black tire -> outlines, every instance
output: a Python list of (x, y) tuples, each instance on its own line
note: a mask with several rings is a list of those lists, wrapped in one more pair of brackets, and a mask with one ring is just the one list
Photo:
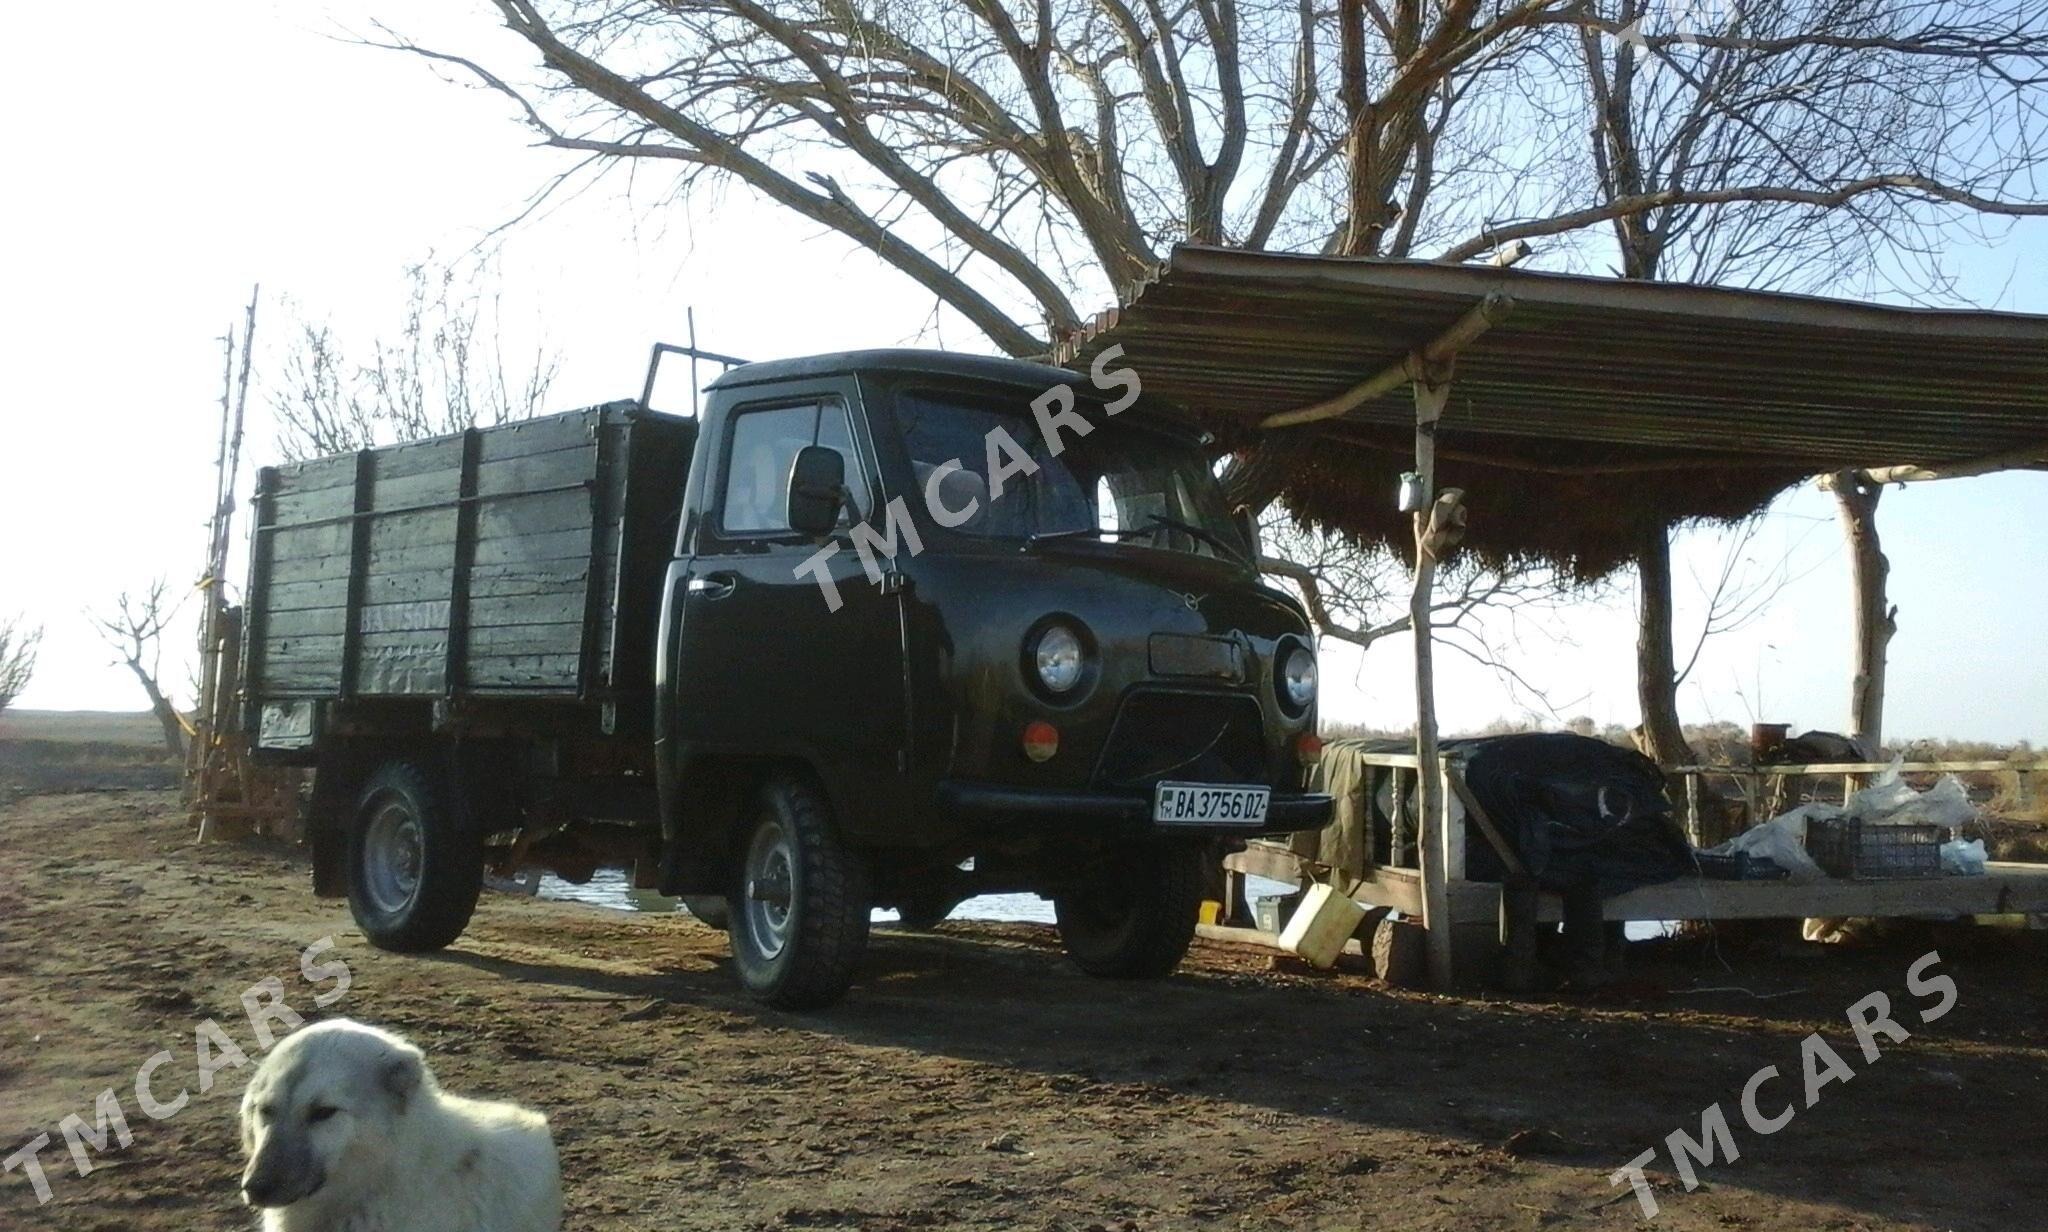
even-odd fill
[(840, 842), (831, 823), (829, 806), (817, 789), (795, 776), (776, 776), (762, 786), (738, 846), (728, 929), (739, 981), (752, 996), (773, 1007), (788, 1010), (818, 1009), (836, 1002), (848, 989), (868, 943), (872, 893), (866, 859)]
[(348, 851), (349, 899), (352, 916), (367, 939), (378, 948), (402, 953), (443, 949), (462, 934), (474, 911), (483, 884), (484, 854), (480, 836), (466, 832), (447, 794), (444, 779), (428, 767), (409, 761), (392, 761), (381, 765), (366, 783), (351, 820)]
[(1055, 915), (1066, 952), (1076, 964), (1093, 976), (1122, 979), (1160, 979), (1175, 971), (1193, 939), (1202, 899), (1206, 847), (1198, 844), (1176, 843), (1134, 846), (1116, 852), (1090, 882), (1055, 896)]
[(730, 914), (727, 899), (721, 895), (683, 895), (680, 900), (683, 907), (692, 917), (714, 929), (725, 929), (729, 928)]

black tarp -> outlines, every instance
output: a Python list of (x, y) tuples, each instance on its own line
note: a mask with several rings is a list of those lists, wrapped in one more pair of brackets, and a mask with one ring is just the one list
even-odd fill
[[(1663, 776), (1653, 761), (1634, 751), (1571, 733), (1537, 733), (1445, 741), (1444, 748), (1464, 753), (1464, 779), (1478, 803), (1516, 851), (1542, 888), (1562, 893), (1591, 891), (1602, 898), (1695, 873), (1690, 847), (1665, 795)], [(1466, 849), (1467, 879), (1500, 882), (1508, 870), (1483, 833), (1469, 818)]]

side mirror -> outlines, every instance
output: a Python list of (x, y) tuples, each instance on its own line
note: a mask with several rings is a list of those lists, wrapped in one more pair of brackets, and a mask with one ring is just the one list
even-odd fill
[(837, 524), (840, 511), (845, 502), (845, 459), (839, 451), (825, 446), (809, 445), (799, 450), (792, 465), (787, 496), (787, 520), (793, 530), (815, 538), (830, 535)]

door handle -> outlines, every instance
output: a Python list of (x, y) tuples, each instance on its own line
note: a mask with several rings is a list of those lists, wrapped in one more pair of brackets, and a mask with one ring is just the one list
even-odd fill
[(738, 579), (735, 575), (722, 573), (690, 578), (686, 587), (687, 594), (700, 595), (709, 600), (722, 599), (732, 594), (736, 588)]

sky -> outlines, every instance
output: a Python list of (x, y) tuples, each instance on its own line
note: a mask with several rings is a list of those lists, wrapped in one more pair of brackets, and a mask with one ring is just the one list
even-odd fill
[[(20, 707), (136, 710), (143, 696), (91, 631), (83, 613), (163, 575), (184, 587), (202, 562), (221, 368), (219, 340), (260, 282), (259, 373), (246, 458), (274, 459), (261, 376), (296, 317), (329, 322), (345, 341), (395, 329), (410, 263), (463, 256), (563, 165), (559, 152), (535, 149), (501, 97), (446, 81), (417, 60), (338, 39), (382, 16), (425, 43), (502, 53), (508, 39), (481, 0), (337, 0), (329, 5), (230, 0), (181, 7), (113, 0), (93, 7), (100, 36), (79, 40), (75, 13), (40, 5), (14, 14), (0, 56), (0, 227), (0, 614), (20, 612), (47, 630), (41, 668)], [(540, 341), (563, 358), (551, 410), (636, 395), (652, 341), (681, 341), (692, 308), (702, 346), (759, 359), (860, 346), (938, 345), (987, 350), (976, 333), (935, 318), (929, 296), (816, 226), (729, 190), (680, 206), (643, 187), (631, 198), (607, 185), (512, 229), (502, 241), (503, 325), (519, 344)], [(1892, 489), (1878, 515), (1901, 615), (1892, 648), (1888, 735), (2048, 743), (2048, 473), (2021, 473)], [(1807, 487), (1780, 499), (1747, 547), (1750, 575), (1785, 579), (1767, 610), (1749, 626), (1708, 639), (1679, 696), (1683, 718), (1838, 728), (1846, 722), (1851, 632), (1848, 567), (1830, 496)], [(1634, 724), (1634, 587), (1624, 575), (1598, 595), (1494, 634), (1540, 698), (1453, 654), (1440, 661), (1439, 716), (1453, 730), (1511, 716)], [(1333, 644), (1324, 648), (1324, 716), (1396, 728), (1412, 720), (1407, 639), (1387, 638), (1363, 655)], [(1998, 244), (1960, 247), (1949, 256), (1973, 305), (2048, 313), (2048, 220), (2031, 221)], [(1674, 551), (1680, 658), (1688, 657), (1728, 535), (1682, 534)], [(185, 693), (188, 624), (166, 645), (166, 683)]]

